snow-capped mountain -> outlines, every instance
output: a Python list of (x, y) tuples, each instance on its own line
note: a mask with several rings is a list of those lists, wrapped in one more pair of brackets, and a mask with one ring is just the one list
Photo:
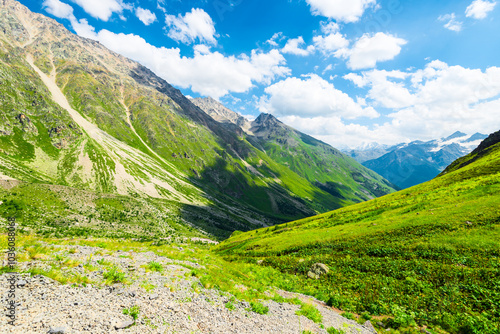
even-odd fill
[[(436, 176), (453, 161), (469, 153), (479, 145), (487, 136), (480, 133), (469, 135), (458, 131), (447, 137), (429, 141), (416, 141), (408, 143), (404, 143), (389, 147), (373, 146), (376, 148), (364, 150), (355, 150), (346, 153), (359, 161), (363, 159), (362, 164), (383, 176), (391, 182), (401, 188), (406, 188), (430, 180)], [(367, 157), (373, 157), (368, 160)]]

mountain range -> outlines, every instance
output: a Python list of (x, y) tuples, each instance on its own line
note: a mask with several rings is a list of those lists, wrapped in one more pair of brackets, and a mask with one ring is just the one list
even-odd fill
[(394, 146), (373, 145), (360, 150), (352, 150), (345, 152), (367, 167), (381, 175), (393, 184), (402, 189), (430, 180), (439, 174), (451, 163), (457, 159), (469, 153), (479, 145), (488, 136), (483, 134), (477, 133), (471, 136), (458, 131), (447, 137), (429, 141), (415, 141), (408, 143), (399, 144)]
[[(331, 147), (288, 127), (269, 115), (260, 116), (248, 130), (248, 124), (229, 126), (205, 113), (178, 90), (143, 66), (107, 49), (98, 42), (74, 35), (56, 21), (32, 12), (14, 0), (1, 0), (0, 20), (0, 174), (5, 181), (22, 182), (25, 191), (18, 193), (20, 203), (31, 203), (25, 208), (33, 214), (29, 223), (49, 234), (54, 230), (47, 221), (64, 222), (66, 228), (83, 233), (95, 233), (120, 222), (118, 231), (152, 237), (155, 233), (169, 234), (178, 223), (196, 227), (212, 235), (226, 237), (235, 229), (246, 230), (312, 215), (389, 193), (394, 190), (387, 181)], [(163, 225), (137, 226), (133, 214), (158, 217)], [(54, 201), (33, 201), (30, 197), (35, 193), (47, 193)], [(126, 220), (115, 217), (125, 204), (132, 213)], [(95, 218), (76, 224), (75, 217), (88, 216), (90, 211)], [(67, 209), (57, 211), (47, 210), (55, 201)], [(90, 200), (69, 205), (73, 197), (86, 198)], [(249, 136), (243, 129), (254, 134)]]

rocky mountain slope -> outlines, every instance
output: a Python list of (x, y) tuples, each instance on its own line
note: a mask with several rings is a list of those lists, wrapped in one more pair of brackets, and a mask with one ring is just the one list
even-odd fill
[[(488, 136), (478, 133), (471, 136), (460, 132), (456, 132), (449, 137), (426, 142), (416, 141), (406, 144), (401, 144), (391, 147), (385, 149), (386, 153), (384, 155), (378, 148), (376, 152), (369, 150), (367, 152), (377, 153), (382, 155), (375, 159), (364, 161), (362, 164), (378, 173), (394, 184), (401, 188), (406, 188), (429, 180), (435, 177), (441, 172), (451, 163), (457, 159), (469, 153)], [(365, 153), (365, 156), (370, 154)]]
[[(238, 298), (232, 293), (211, 287), (201, 274), (212, 264), (201, 257), (193, 261), (181, 259), (187, 255), (193, 260), (196, 254), (207, 254), (206, 250), (195, 245), (185, 244), (178, 248), (172, 246), (160, 248), (130, 243), (126, 246), (116, 242), (112, 243), (108, 241), (90, 242), (93, 246), (60, 244), (56, 241), (25, 243), (26, 251), (39, 257), (20, 264), (20, 270), (27, 271), (18, 278), (17, 300), (19, 304), (15, 326), (9, 325), (5, 316), (1, 314), (0, 333), (92, 333), (97, 334), (120, 333), (293, 333), (299, 334), (306, 330), (327, 334), (326, 328), (342, 329), (349, 333), (373, 334), (371, 330), (351, 320), (342, 317), (331, 308), (311, 297), (295, 294), (265, 286), (275, 297), (259, 301), (249, 301)], [(323, 319), (318, 324), (304, 315), (297, 314), (301, 308), (300, 303), (313, 305)], [(0, 294), (6, 295), (9, 275), (0, 275)], [(238, 281), (241, 290), (247, 287)], [(261, 305), (261, 310), (251, 305)]]
[(244, 117), (224, 106), (224, 105), (210, 97), (200, 98), (190, 99), (192, 102), (215, 120), (233, 129), (238, 129), (230, 125), (235, 125), (241, 128), (244, 132), (248, 134), (252, 134), (250, 130), (252, 123)]
[[(337, 198), (342, 205), (374, 198), (392, 192), (395, 187), (374, 172), (364, 167), (338, 150), (325, 143), (294, 129), (280, 121), (272, 115), (264, 113), (251, 122), (211, 98), (195, 99), (192, 101), (210, 115), (215, 114), (216, 119), (223, 124), (230, 124), (236, 133), (244, 133), (247, 140), (256, 148), (264, 152), (275, 161), (287, 167), (319, 188)], [(240, 128), (242, 123), (246, 128)]]
[[(146, 200), (161, 211), (167, 210), (175, 220), (201, 227), (210, 233), (226, 237), (234, 228), (244, 230), (306, 216), (352, 203), (339, 199), (254, 147), (247, 139), (210, 117), (174, 88), (141, 65), (110, 51), (97, 42), (76, 36), (52, 19), (33, 13), (14, 0), (1, 0), (0, 15), (0, 145), (0, 174), (3, 179), (12, 179), (30, 183), (59, 185), (100, 194), (104, 193)], [(30, 202), (29, 192), (24, 192), (25, 197), (19, 201)], [(331, 173), (343, 173), (332, 166)], [(358, 200), (372, 196), (368, 194)]]

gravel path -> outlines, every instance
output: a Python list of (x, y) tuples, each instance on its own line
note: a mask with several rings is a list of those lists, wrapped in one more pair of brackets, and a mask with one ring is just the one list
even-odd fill
[[(204, 289), (197, 278), (189, 275), (191, 271), (182, 265), (197, 267), (197, 263), (177, 261), (151, 253), (117, 252), (112, 254), (100, 253), (98, 248), (82, 246), (66, 246), (60, 253), (82, 263), (87, 263), (98, 268), (102, 261), (126, 271), (133, 284), (95, 285), (80, 286), (64, 285), (42, 275), (30, 276), (26, 274), (20, 274), (18, 283), (25, 286), (16, 289), (17, 312), (16, 326), (6, 324), (9, 319), (5, 316), (7, 301), (7, 274), (0, 275), (0, 302), (2, 306), (0, 333), (176, 333), (301, 333), (306, 330), (316, 333), (328, 333), (325, 329), (332, 326), (343, 330), (347, 333), (366, 334), (375, 332), (369, 329), (342, 317), (325, 305), (310, 298), (323, 316), (323, 328), (305, 317), (295, 315), (300, 306), (291, 304), (271, 301), (261, 301), (270, 308), (268, 314), (262, 315), (249, 311), (249, 302), (235, 300), (231, 295), (215, 289)], [(81, 264), (69, 270), (86, 276), (95, 282), (102, 282), (103, 269), (89, 272)], [(163, 272), (147, 272), (142, 266), (152, 261), (162, 263)], [(123, 310), (138, 306), (139, 314), (135, 323), (130, 315), (123, 314)], [(21, 267), (46, 265), (46, 261), (22, 262)], [(224, 305), (233, 299), (234, 310), (230, 310)], [(70, 248), (75, 249), (75, 253), (67, 252)], [(296, 295), (303, 300), (308, 296)]]

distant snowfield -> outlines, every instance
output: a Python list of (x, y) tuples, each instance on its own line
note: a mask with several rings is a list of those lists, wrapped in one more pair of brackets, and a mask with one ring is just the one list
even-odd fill
[(450, 140), (445, 141), (441, 140), (436, 141), (436, 147), (431, 149), (430, 151), (432, 152), (436, 152), (440, 151), (443, 147), (454, 144), (457, 144), (466, 149), (470, 151), (474, 150), (482, 141), (483, 140), (477, 140), (469, 142), (467, 142), (468, 139), (472, 137), (473, 136), (464, 136), (462, 137), (454, 138)]

